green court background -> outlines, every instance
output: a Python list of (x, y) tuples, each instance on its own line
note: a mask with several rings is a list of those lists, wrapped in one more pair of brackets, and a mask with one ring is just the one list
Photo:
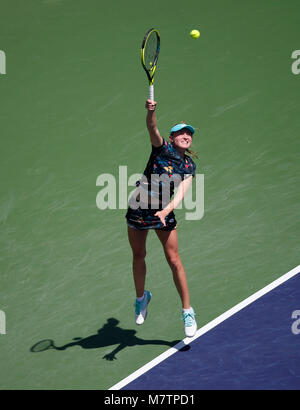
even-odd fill
[[(6, 315), (6, 335), (0, 335), (0, 389), (107, 389), (167, 349), (170, 344), (185, 337), (180, 318), (181, 306), (163, 252), (154, 232), (149, 233), (147, 251), (148, 277), (147, 286), (153, 293), (148, 319), (142, 327), (135, 327), (133, 305), (135, 295), (131, 271), (131, 252), (128, 244), (124, 210), (99, 210), (96, 206), (97, 176), (106, 172), (118, 177), (119, 165), (128, 165), (128, 175), (143, 172), (150, 150), (145, 124), (145, 102), (148, 92), (145, 74), (141, 68), (139, 50), (144, 33), (153, 26), (159, 29), (161, 36), (161, 51), (155, 86), (158, 123), (161, 134), (167, 137), (171, 125), (183, 119), (197, 128), (193, 146), (198, 153), (197, 172), (205, 174), (205, 216), (199, 221), (185, 221), (185, 209), (176, 211), (181, 256), (188, 276), (192, 303), (200, 327), (299, 264), (299, 137), (300, 75), (293, 75), (291, 53), (300, 48), (299, 22), (300, 4), (298, 0), (281, 1), (193, 0), (185, 3), (180, 0), (136, 0), (107, 2), (100, 0), (0, 0), (0, 49), (6, 52), (8, 74), (0, 76), (1, 177), (0, 230), (1, 245), (0, 308)], [(52, 339), (57, 347), (67, 344), (77, 337), (86, 339), (81, 345), (35, 353), (29, 351), (33, 345), (42, 339)], [(119, 344), (120, 337), (124, 342), (124, 349), (116, 353), (114, 360), (107, 360)], [(189, 37), (190, 29), (200, 29), (201, 35), (197, 41)]]

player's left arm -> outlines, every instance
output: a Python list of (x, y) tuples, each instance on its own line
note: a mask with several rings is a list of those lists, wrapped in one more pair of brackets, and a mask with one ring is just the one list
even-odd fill
[(178, 187), (177, 193), (175, 194), (174, 198), (170, 202), (163, 210), (156, 212), (155, 216), (159, 217), (164, 226), (166, 226), (165, 219), (166, 216), (171, 212), (180, 204), (184, 197), (191, 184), (193, 178), (191, 174), (188, 177), (182, 180)]

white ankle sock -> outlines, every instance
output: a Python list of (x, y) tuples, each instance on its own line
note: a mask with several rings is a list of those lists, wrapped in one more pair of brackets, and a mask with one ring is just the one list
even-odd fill
[(187, 309), (182, 309), (182, 312), (185, 313), (189, 313), (191, 309), (191, 307)]

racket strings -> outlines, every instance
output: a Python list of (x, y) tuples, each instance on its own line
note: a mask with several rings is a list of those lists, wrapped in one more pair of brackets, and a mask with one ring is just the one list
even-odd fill
[(151, 33), (148, 39), (145, 50), (145, 64), (146, 68), (150, 71), (152, 71), (155, 65), (155, 60), (156, 60), (158, 44), (157, 37), (155, 33)]
[(152, 99), (154, 98), (153, 93), (153, 88), (154, 76), (160, 50), (160, 37), (158, 31), (155, 29), (150, 29), (146, 34), (143, 40), (141, 52), (141, 59), (142, 65), (147, 75), (149, 82), (149, 84), (152, 88), (149, 87), (149, 98)]

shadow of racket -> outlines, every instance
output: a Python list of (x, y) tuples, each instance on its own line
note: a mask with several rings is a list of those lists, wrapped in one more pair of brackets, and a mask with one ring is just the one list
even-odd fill
[(49, 339), (45, 339), (45, 340), (40, 341), (31, 347), (30, 351), (33, 352), (40, 352), (45, 351), (50, 349), (54, 349), (58, 350), (58, 349), (54, 344), (53, 340)]

